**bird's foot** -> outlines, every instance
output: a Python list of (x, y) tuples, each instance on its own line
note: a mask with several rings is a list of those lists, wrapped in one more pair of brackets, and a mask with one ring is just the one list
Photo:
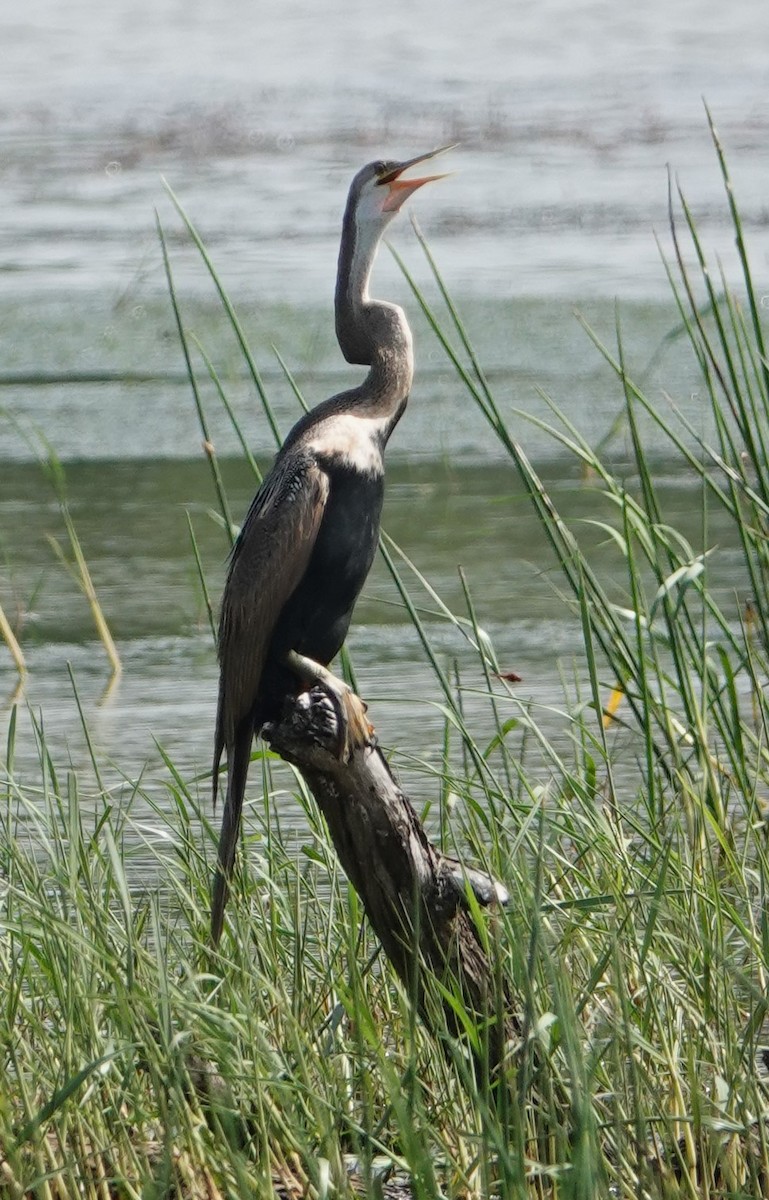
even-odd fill
[(326, 668), (297, 652), (290, 651), (286, 659), (287, 664), (302, 681), (322, 690), (326, 701), (328, 719), (326, 723), (330, 734), (336, 733), (336, 755), (344, 763), (350, 760), (355, 749), (372, 745), (374, 730), (366, 716), (366, 705), (349, 686)]

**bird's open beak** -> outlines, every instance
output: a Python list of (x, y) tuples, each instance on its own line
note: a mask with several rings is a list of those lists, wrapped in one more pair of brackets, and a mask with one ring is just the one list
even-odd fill
[(437, 174), (408, 179), (401, 179), (402, 174), (411, 167), (430, 159), (453, 148), (454, 144), (444, 146), (402, 162), (379, 179), (378, 184), (388, 186), (388, 194), (382, 206), (384, 211), (397, 212), (404, 202), (419, 188), (429, 182), (444, 178), (446, 174)]

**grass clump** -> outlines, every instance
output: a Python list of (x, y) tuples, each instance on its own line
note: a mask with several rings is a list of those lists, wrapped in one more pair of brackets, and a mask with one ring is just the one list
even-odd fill
[[(504, 681), (465, 580), (466, 612), (452, 613), (398, 548), (388, 543), (385, 558), (434, 672), (446, 730), (440, 767), (434, 769), (438, 836), (449, 851), (479, 862), (506, 883), (512, 903), (484, 921), (488, 946), (520, 1009), (521, 1037), (510, 1049), (504, 1086), (494, 1098), (459, 1053), (440, 1054), (376, 950), (311, 801), (296, 783), (308, 826), (304, 847), (290, 849), (268, 814), (275, 784), (270, 753), (259, 751), (267, 802), (250, 810), (246, 824), (248, 858), (231, 903), (231, 934), (215, 955), (207, 948), (208, 888), (216, 841), (195, 788), (166, 760), (168, 803), (158, 806), (139, 777), (109, 791), (96, 761), (92, 789), (54, 763), (38, 727), (39, 781), (34, 787), (14, 775), (15, 722), (7, 744), (0, 846), (3, 1086), (0, 1090), (0, 1187), (12, 1196), (152, 1196), (385, 1195), (402, 1181), (416, 1197), (757, 1197), (769, 1193), (766, 1087), (760, 1067), (767, 1009), (767, 649), (769, 638), (767, 587), (769, 375), (756, 294), (726, 167), (716, 138), (743, 274), (737, 294), (721, 279), (717, 292), (690, 210), (679, 195), (669, 277), (707, 394), (712, 438), (651, 402), (625, 366), (619, 320), (613, 349), (590, 332), (617, 378), (631, 458), (617, 466), (553, 406), (549, 431), (594, 491), (596, 525), (624, 567), (624, 591), (612, 586), (511, 432), (513, 418), (496, 399), (434, 264), (443, 316), (413, 282), (415, 296), (466, 389), (518, 471), (552, 546), (562, 594), (583, 631), (561, 718), (567, 740), (552, 744), (535, 709)], [(663, 508), (642, 429), (653, 420), (669, 446), (664, 469), (680, 472), (701, 510), (701, 538), (693, 545)], [(462, 715), (470, 672), (453, 676), (432, 644), (430, 612), (454, 623), (475, 650), (472, 676), (488, 704), (488, 728), (479, 738)], [(709, 580), (721, 550), (708, 536), (715, 511), (727, 520), (741, 561), (732, 592), (719, 600)], [(201, 423), (226, 534), (232, 523), (204, 414)], [(688, 268), (681, 242), (686, 232), (696, 267)], [(192, 339), (183, 340), (192, 373)]]

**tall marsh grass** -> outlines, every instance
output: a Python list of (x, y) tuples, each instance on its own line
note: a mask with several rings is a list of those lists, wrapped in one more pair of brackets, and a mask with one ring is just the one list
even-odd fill
[[(522, 1036), (509, 1053), (506, 1086), (493, 1101), (461, 1057), (439, 1053), (376, 949), (309, 796), (296, 784), (309, 829), (304, 849), (289, 853), (270, 814), (271, 756), (258, 751), (266, 802), (252, 810), (245, 835), (247, 859), (233, 890), (229, 934), (216, 954), (207, 948), (208, 894), (216, 838), (207, 818), (208, 782), (185, 780), (167, 760), (167, 803), (159, 808), (145, 792), (139, 765), (117, 799), (102, 786), (84, 811), (76, 775), (52, 760), (38, 724), (39, 779), (19, 787), (14, 770), (15, 722), (11, 720), (0, 792), (0, 1044), (0, 1193), (16, 1197), (309, 1196), (397, 1194), (399, 1180), (417, 1197), (758, 1197), (769, 1193), (766, 1086), (759, 1066), (767, 1009), (769, 740), (767, 736), (769, 464), (769, 374), (759, 300), (723, 155), (714, 133), (743, 274), (734, 288), (707, 259), (691, 213), (681, 194), (671, 194), (671, 287), (702, 378), (715, 436), (709, 441), (640, 387), (625, 368), (620, 320), (611, 346), (587, 329), (616, 378), (633, 464), (621, 471), (553, 405), (549, 433), (580, 469), (595, 498), (595, 520), (626, 572), (618, 595), (544, 485), (511, 428), (514, 412), (493, 391), (433, 261), (433, 299), (406, 277), (457, 377), (524, 483), (557, 563), (562, 596), (581, 621), (583, 641), (563, 706), (568, 754), (548, 741), (531, 710), (502, 679), (466, 580), (467, 610), (452, 614), (397, 546), (382, 549), (435, 675), (435, 700), (446, 714), (443, 765), (434, 782), (440, 837), (456, 854), (479, 860), (508, 886), (511, 905), (486, 920), (489, 947), (519, 1006)], [(475, 645), (490, 717), (486, 736), (472, 740), (462, 717), (462, 684), (433, 647), (424, 599)], [(663, 509), (640, 417), (656, 423), (701, 515), (701, 538), (693, 546)], [(708, 576), (719, 549), (708, 537), (709, 513), (726, 512), (743, 564), (728, 603), (716, 604)], [(198, 388), (199, 416), (227, 545), (233, 524)], [(132, 845), (155, 857), (160, 886), (142, 886), (131, 869)], [(197, 355), (171, 288), (190, 373)], [(238, 341), (241, 326), (211, 266)], [(258, 371), (243, 343), (256, 392), (266, 400)], [(203, 356), (203, 369), (227, 402), (213, 365)]]

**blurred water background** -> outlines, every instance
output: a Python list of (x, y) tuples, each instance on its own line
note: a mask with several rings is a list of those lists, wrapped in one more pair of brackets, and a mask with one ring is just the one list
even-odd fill
[[(671, 168), (691, 200), (704, 242), (736, 280), (735, 250), (702, 102), (705, 96), (726, 145), (758, 284), (769, 306), (769, 25), (755, 0), (651, 2), (639, 7), (548, 0), (539, 5), (423, 0), (388, 5), (230, 0), (226, 3), (33, 0), (0, 19), (0, 603), (19, 631), (31, 674), (20, 703), (16, 770), (29, 787), (39, 780), (33, 718), (63, 760), (87, 771), (88, 755), (73, 692), (74, 679), (98, 753), (113, 761), (116, 793), (146, 765), (145, 782), (162, 803), (165, 773), (156, 743), (187, 773), (208, 769), (216, 691), (215, 659), (186, 527), (191, 514), (214, 596), (222, 585), (226, 543), (208, 513), (214, 501), (167, 294), (154, 213), (166, 229), (184, 319), (214, 359), (257, 457), (268, 462), (273, 444), (209, 281), (163, 188), (166, 179), (199, 228), (244, 324), (284, 432), (298, 411), (271, 348), (277, 346), (312, 404), (353, 379), (334, 342), (331, 304), (341, 214), (350, 177), (363, 162), (459, 141), (445, 165), (456, 173), (411, 202), (514, 429), (569, 515), (596, 516), (601, 503), (554, 443), (517, 413), (546, 413), (541, 388), (595, 441), (607, 434), (622, 404), (621, 391), (572, 314), (576, 308), (610, 341), (620, 300), (628, 362), (662, 406), (674, 401), (703, 430), (708, 422), (688, 350), (662, 341), (678, 321), (654, 236), (667, 246), (667, 169)], [(569, 737), (564, 677), (580, 675), (577, 628), (555, 591), (554, 567), (513, 472), (442, 358), (390, 254), (381, 253), (374, 291), (405, 304), (415, 328), (418, 370), (411, 404), (390, 446), (386, 526), (448, 602), (462, 605), (458, 565), (467, 572), (480, 618), (505, 665), (523, 677), (506, 712), (528, 703), (556, 737)], [(407, 787), (429, 800), (436, 785), (413, 770), (415, 760), (436, 761), (442, 737), (435, 685), (390, 581), (378, 564), (361, 601), (350, 641), (358, 678), (384, 742), (398, 747)], [(105, 696), (108, 671), (85, 601), (52, 552), (48, 536), (63, 536), (58, 505), (39, 465), (43, 436), (65, 465), (70, 508), (125, 667), (120, 683)], [(221, 407), (205, 393), (235, 513), (245, 512), (253, 486)], [(477, 665), (454, 629), (429, 620), (445, 658), (466, 664), (465, 707), (480, 730), (488, 719)], [(660, 443), (656, 468), (668, 505), (697, 546), (697, 498)], [(710, 528), (712, 585), (741, 603), (738, 549)], [(391, 238), (429, 294), (436, 294), (411, 227), (401, 219)], [(7, 723), (16, 683), (10, 658), (0, 646), (0, 703)], [(625, 450), (621, 432), (610, 449), (621, 463)]]

